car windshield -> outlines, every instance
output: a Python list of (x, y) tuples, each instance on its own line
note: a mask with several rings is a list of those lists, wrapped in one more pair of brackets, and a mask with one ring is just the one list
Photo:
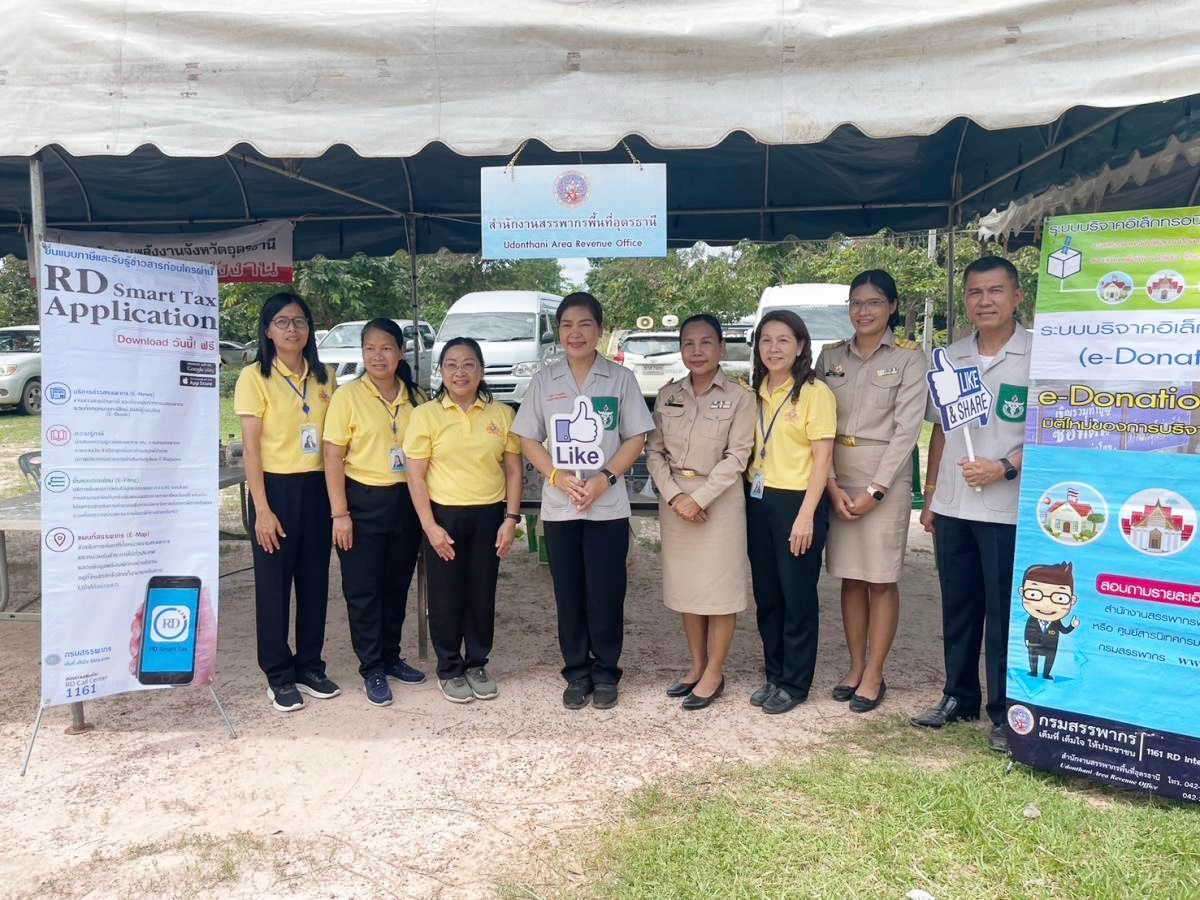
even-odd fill
[(445, 341), (458, 337), (471, 337), (478, 341), (501, 342), (537, 340), (536, 327), (536, 317), (534, 313), (501, 312), (481, 313), (459, 313), (448, 315), (443, 322), (438, 333), (438, 340)]
[(725, 360), (733, 362), (742, 362), (751, 361), (752, 357), (752, 349), (751, 345), (742, 341), (733, 341), (727, 340), (725, 346)]
[(324, 349), (360, 347), (362, 339), (362, 325), (352, 324), (335, 326), (320, 342), (319, 346)]
[(36, 331), (7, 331), (0, 333), (0, 352), (40, 352), (40, 334)]
[(825, 306), (795, 306), (783, 307), (800, 315), (809, 331), (811, 339), (821, 341), (837, 340), (852, 337), (854, 333), (853, 326), (849, 320), (848, 309), (845, 304)]
[(624, 339), (621, 343), (621, 348), (624, 352), (645, 356), (657, 356), (680, 352), (679, 338), (675, 336), (632, 336)]

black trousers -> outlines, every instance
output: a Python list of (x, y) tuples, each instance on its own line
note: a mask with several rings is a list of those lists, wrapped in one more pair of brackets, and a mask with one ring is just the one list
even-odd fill
[(758, 628), (763, 646), (766, 678), (794, 696), (806, 696), (813, 681), (818, 645), (819, 611), (817, 587), (828, 529), (828, 503), (823, 497), (814, 514), (813, 546), (801, 556), (792, 556), (788, 538), (806, 492), (766, 488), (761, 499), (747, 498), (747, 535)]
[(428, 618), (431, 642), (438, 658), (437, 675), (444, 680), (463, 675), (467, 669), (486, 665), (494, 640), (495, 599), (499, 562), (495, 545), (499, 528), (503, 521), (505, 505), (501, 502), (480, 506), (448, 506), (431, 503), (435, 520), (453, 539), (454, 560), (444, 561), (425, 543), (425, 551), (428, 592)]
[(994, 724), (1004, 723), (1006, 699), (1006, 663), (1016, 529), (1014, 525), (979, 522), (935, 514), (934, 538), (942, 599), (943, 640), (946, 677), (944, 694), (955, 698), (966, 713), (978, 713), (982, 698), (979, 676), (979, 659), (981, 640), (984, 649), (987, 696), (986, 712)]
[(410, 584), (421, 544), (421, 528), (406, 484), (371, 486), (346, 478), (346, 494), (353, 527), (352, 548), (348, 551), (338, 549), (342, 580), (353, 647), (360, 663), (359, 673), (365, 677), (400, 659), (400, 642)]
[(622, 673), (619, 663), (623, 642), (623, 614), (627, 582), (626, 564), (629, 542), (629, 522), (627, 517), (604, 521), (575, 520), (543, 523), (557, 610), (559, 643), (564, 662), (562, 673), (567, 682), (589, 678), (593, 684), (617, 684)]
[[(279, 520), (286, 537), (281, 539), (279, 549), (273, 553), (265, 552), (254, 539), (255, 509), (250, 506), (250, 525), (255, 578), (255, 593), (258, 663), (273, 687), (294, 682), (298, 673), (314, 669), (324, 672), (322, 656), (327, 611), (331, 533), (330, 507), (323, 472), (284, 475), (264, 473), (264, 484), (269, 507)], [(294, 586), (296, 596), (295, 653), (288, 647), (290, 598)]]

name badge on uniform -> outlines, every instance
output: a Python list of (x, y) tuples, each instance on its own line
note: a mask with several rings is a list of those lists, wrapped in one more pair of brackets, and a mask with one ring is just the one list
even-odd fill
[(750, 487), (749, 496), (754, 499), (762, 499), (764, 493), (765, 481), (763, 473), (760, 471), (755, 474)]
[(728, 409), (732, 408), (733, 402), (730, 400), (713, 400), (710, 405), (710, 409)]
[(392, 473), (404, 473), (406, 470), (406, 458), (401, 448), (393, 447), (390, 451), (390, 464)]
[(315, 425), (308, 424), (300, 427), (300, 439), (301, 449), (303, 454), (316, 454), (320, 452), (320, 444), (318, 432)]
[(898, 374), (899, 371), (897, 367), (890, 367), (877, 370), (877, 376), (888, 376)]

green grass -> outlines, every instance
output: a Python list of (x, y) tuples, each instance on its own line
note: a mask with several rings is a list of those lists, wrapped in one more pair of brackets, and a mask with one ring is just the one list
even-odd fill
[(781, 761), (763, 766), (724, 767), (708, 774), (646, 788), (631, 801), (626, 821), (584, 851), (586, 881), (583, 886), (513, 886), (506, 892), (513, 897), (557, 895), (614, 898), (901, 897), (916, 887), (940, 898), (1114, 898), (1133, 897), (1184, 898), (1200, 896), (1200, 814), (1197, 810), (1043, 775), (1019, 766), (1006, 774), (1007, 760), (985, 749), (982, 730), (959, 725), (937, 735), (920, 734), (898, 718), (839, 739), (839, 745), (805, 762)]
[(40, 442), (40, 428), (41, 418), (37, 415), (26, 415), (18, 412), (15, 408), (11, 409), (0, 410), (0, 445), (19, 444), (36, 444)]

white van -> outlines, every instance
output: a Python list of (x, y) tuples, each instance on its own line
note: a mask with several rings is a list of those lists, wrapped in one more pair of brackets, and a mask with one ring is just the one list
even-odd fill
[(431, 388), (435, 390), (442, 384), (436, 363), (446, 342), (454, 337), (470, 337), (479, 342), (484, 356), (486, 381), (495, 399), (513, 405), (519, 405), (534, 373), (543, 366), (562, 357), (555, 314), (562, 298), (556, 295), (534, 291), (473, 291), (458, 299), (449, 309), (438, 332), (433, 351), (435, 366)]
[(852, 337), (854, 332), (849, 316), (848, 308), (849, 286), (840, 284), (816, 283), (802, 283), (767, 287), (762, 293), (755, 316), (755, 328), (765, 313), (775, 309), (788, 309), (800, 315), (809, 331), (812, 344), (812, 358), (814, 362), (825, 344)]

